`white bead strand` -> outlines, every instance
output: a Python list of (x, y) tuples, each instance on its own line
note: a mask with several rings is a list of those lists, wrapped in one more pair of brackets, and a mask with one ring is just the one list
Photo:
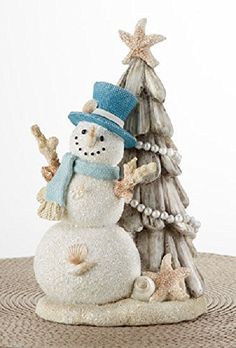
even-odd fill
[(159, 153), (162, 155), (166, 155), (167, 153), (167, 148), (164, 147), (159, 149)]
[(173, 215), (169, 215), (167, 219), (166, 220), (167, 223), (170, 224), (175, 222), (175, 217)]
[(161, 217), (162, 220), (166, 220), (168, 218), (169, 214), (166, 212), (162, 212), (160, 217)]
[(130, 206), (137, 210), (138, 212), (142, 213), (147, 216), (151, 216), (154, 219), (160, 219), (164, 221), (169, 224), (175, 223), (179, 223), (183, 222), (188, 223), (197, 229), (199, 229), (201, 225), (201, 223), (194, 218), (186, 214), (182, 215), (183, 214), (176, 214), (175, 216), (171, 214), (170, 215), (165, 211), (161, 212), (158, 210), (153, 210), (152, 208), (148, 207), (134, 199), (132, 199), (130, 203), (129, 202)]
[(177, 214), (174, 219), (176, 220), (174, 221), (178, 223), (183, 222), (183, 218), (181, 214)]
[(158, 145), (156, 144), (155, 144), (151, 146), (151, 150), (152, 152), (157, 153), (159, 150), (160, 149)]
[(143, 212), (145, 208), (145, 205), (141, 204), (138, 204), (137, 209), (141, 214)]
[(152, 144), (148, 142), (144, 143), (142, 141), (138, 141), (136, 144), (136, 149), (140, 150), (142, 149), (146, 151), (150, 151), (154, 153), (158, 153), (161, 155), (166, 155), (173, 158), (174, 159), (180, 164), (181, 156), (176, 150), (172, 148), (160, 147), (156, 144)]
[(151, 215), (154, 219), (155, 219), (159, 218), (161, 214), (160, 211), (156, 210), (154, 210)]
[(149, 151), (151, 148), (151, 144), (147, 142), (148, 143), (144, 143), (143, 147), (145, 151)]
[(138, 141), (136, 144), (136, 149), (142, 149), (143, 145), (143, 142), (142, 141)]
[(130, 205), (132, 206), (130, 207), (136, 208), (138, 206), (139, 202), (136, 200), (131, 200)]
[(144, 213), (146, 216), (150, 216), (152, 213), (152, 209), (148, 207), (146, 209), (145, 207)]

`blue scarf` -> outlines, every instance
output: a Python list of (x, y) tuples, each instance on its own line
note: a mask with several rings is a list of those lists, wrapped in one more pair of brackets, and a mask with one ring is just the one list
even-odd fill
[(63, 157), (61, 164), (52, 180), (48, 184), (46, 190), (46, 200), (55, 202), (62, 206), (66, 206), (66, 194), (71, 180), (74, 173), (76, 173), (87, 176), (93, 177), (99, 180), (119, 180), (119, 166), (114, 167), (107, 165), (82, 160), (76, 156), (70, 153), (66, 153)]

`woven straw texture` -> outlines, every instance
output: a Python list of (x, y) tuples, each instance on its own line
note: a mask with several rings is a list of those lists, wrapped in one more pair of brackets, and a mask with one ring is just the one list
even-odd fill
[(58, 347), (75, 348), (73, 347), (87, 348), (94, 347), (98, 348), (103, 347), (121, 348), (130, 347), (155, 347), (164, 348), (175, 347), (179, 348), (183, 347), (194, 348), (202, 347), (236, 348), (236, 257), (223, 256), (211, 254), (199, 254), (198, 264), (206, 280), (207, 290), (208, 313), (194, 321), (175, 324), (144, 327), (118, 327), (114, 328), (102, 327), (75, 326), (59, 324), (45, 321), (37, 317), (34, 311), (36, 302), (43, 295), (35, 281), (32, 266), (32, 258), (5, 259), (0, 261), (0, 347), (35, 348)]

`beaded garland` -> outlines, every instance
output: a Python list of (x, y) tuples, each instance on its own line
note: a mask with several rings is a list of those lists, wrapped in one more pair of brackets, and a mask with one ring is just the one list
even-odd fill
[[(164, 221), (169, 224), (174, 223), (179, 223), (184, 222), (190, 224), (197, 229), (200, 228), (201, 224), (199, 220), (198, 222), (194, 217), (190, 217), (189, 215), (185, 214), (184, 215), (180, 214), (172, 215), (165, 211), (161, 212), (158, 210), (154, 210), (150, 207), (146, 207), (144, 204), (140, 203), (136, 200), (132, 199), (130, 203), (129, 203), (131, 207), (135, 208), (138, 212), (143, 213), (147, 216), (150, 216), (155, 219), (160, 219)], [(163, 147), (159, 147), (157, 144), (153, 144), (146, 142), (138, 141), (136, 144), (136, 149), (140, 150), (142, 149), (146, 151), (151, 151), (158, 154), (162, 155), (166, 155), (170, 157), (175, 157), (179, 161), (181, 160), (181, 156), (175, 149)]]
[(155, 219), (160, 219), (164, 221), (169, 224), (174, 223), (179, 223), (183, 222), (191, 224), (191, 225), (197, 229), (200, 228), (201, 223), (194, 218), (186, 214), (175, 214), (177, 215), (168, 214), (168, 212), (164, 211), (162, 212), (158, 210), (153, 210), (152, 208), (148, 207), (147, 207), (143, 204), (138, 202), (138, 201), (134, 199), (129, 203), (131, 207), (137, 209), (137, 211), (146, 215), (146, 216), (150, 216)]
[(136, 144), (136, 149), (140, 150), (142, 149), (146, 151), (150, 151), (154, 153), (157, 153), (161, 155), (166, 155), (170, 157), (175, 157), (179, 161), (181, 160), (181, 156), (176, 150), (172, 148), (160, 147), (156, 144), (152, 144), (148, 142), (143, 143), (142, 141), (138, 141)]

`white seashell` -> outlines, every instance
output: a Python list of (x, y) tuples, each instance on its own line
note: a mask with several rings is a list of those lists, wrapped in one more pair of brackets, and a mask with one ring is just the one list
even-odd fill
[(131, 297), (132, 298), (136, 300), (148, 302), (155, 290), (155, 285), (154, 281), (150, 278), (146, 276), (141, 276), (135, 279), (133, 290)]

